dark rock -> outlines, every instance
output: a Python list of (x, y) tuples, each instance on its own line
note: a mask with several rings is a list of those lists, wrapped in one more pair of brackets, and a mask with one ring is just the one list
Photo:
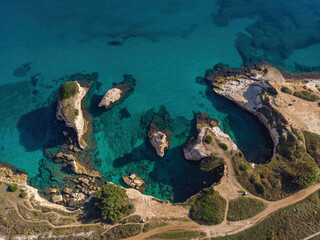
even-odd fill
[(31, 67), (29, 66), (33, 63), (32, 62), (28, 62), (24, 64), (17, 68), (13, 71), (13, 75), (16, 77), (22, 77), (26, 75), (29, 70), (30, 72)]
[(113, 46), (118, 46), (124, 44), (122, 42), (118, 41), (112, 41), (108, 42), (108, 45)]
[(119, 111), (120, 115), (120, 119), (126, 118), (130, 118), (131, 116), (131, 115), (126, 108), (122, 108), (124, 109), (121, 109), (120, 113)]

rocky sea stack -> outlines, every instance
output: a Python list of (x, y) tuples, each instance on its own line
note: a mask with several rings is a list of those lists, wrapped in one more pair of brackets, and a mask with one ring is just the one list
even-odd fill
[(99, 104), (99, 107), (103, 107), (107, 109), (111, 107), (115, 104), (119, 102), (127, 97), (133, 92), (136, 80), (131, 76), (133, 75), (124, 75), (124, 81), (118, 84), (114, 84), (113, 88), (109, 89), (104, 95), (102, 99)]
[(170, 145), (170, 138), (172, 133), (170, 131), (166, 130), (159, 130), (159, 128), (154, 124), (156, 123), (152, 123), (151, 122), (150, 127), (148, 134), (149, 140), (151, 145), (155, 148), (156, 152), (159, 157), (164, 157), (165, 152), (169, 149)]
[(89, 87), (83, 87), (76, 81), (69, 81), (62, 84), (60, 88), (59, 95), (57, 111), (56, 116), (58, 120), (65, 122), (66, 126), (71, 128), (75, 130), (80, 148), (85, 149), (87, 146), (87, 144), (83, 138), (83, 136), (87, 130), (88, 124), (84, 117), (82, 110), (82, 102), (89, 90)]

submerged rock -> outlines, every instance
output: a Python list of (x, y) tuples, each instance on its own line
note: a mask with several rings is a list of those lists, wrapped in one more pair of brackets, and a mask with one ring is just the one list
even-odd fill
[(81, 106), (83, 100), (90, 88), (83, 87), (76, 81), (70, 81), (62, 84), (60, 88), (60, 92), (59, 96), (58, 105), (56, 116), (58, 120), (65, 122), (66, 126), (71, 128), (75, 130), (77, 137), (79, 145), (82, 149), (86, 149), (87, 145), (83, 137), (87, 130), (87, 126), (88, 124), (85, 120), (83, 114)]
[(22, 77), (26, 75), (27, 73), (28, 72), (29, 72), (31, 68), (30, 65), (32, 64), (31, 60), (30, 62), (28, 62), (24, 64), (23, 63), (20, 67), (16, 68), (13, 72), (13, 75), (16, 77)]
[(131, 76), (133, 75), (124, 75), (124, 81), (119, 84), (117, 84), (106, 92), (103, 97), (99, 104), (99, 107), (103, 107), (107, 109), (126, 97), (133, 91), (135, 84), (135, 79)]
[(141, 178), (139, 175), (132, 173), (128, 176), (129, 175), (126, 175), (122, 177), (124, 181), (129, 187), (134, 188), (138, 190), (143, 193), (145, 189), (141, 186), (145, 184), (145, 183)]
[(91, 169), (89, 169), (83, 165), (79, 162), (75, 160), (70, 162), (69, 163), (72, 171), (77, 174), (83, 174), (88, 176), (97, 177), (101, 177), (99, 171)]

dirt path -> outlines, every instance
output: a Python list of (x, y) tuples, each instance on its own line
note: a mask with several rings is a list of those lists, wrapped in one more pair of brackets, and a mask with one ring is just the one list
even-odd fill
[[(267, 208), (252, 218), (240, 221), (232, 222), (227, 221), (226, 217), (227, 215), (227, 208), (224, 221), (220, 225), (208, 226), (200, 225), (194, 222), (171, 222), (167, 226), (151, 230), (150, 231), (128, 239), (133, 240), (139, 240), (144, 239), (153, 235), (166, 232), (170, 230), (198, 231), (207, 233), (207, 237), (215, 237), (229, 235), (237, 233), (252, 227), (275, 211), (298, 202), (320, 189), (320, 184), (318, 184), (298, 192), (284, 199), (276, 201), (269, 201), (248, 193), (247, 197), (254, 198), (259, 200), (267, 204)], [(221, 180), (220, 184), (213, 188), (216, 190), (228, 201), (239, 197), (239, 190), (246, 191), (238, 182), (235, 177), (231, 161), (228, 157), (224, 156), (225, 164), (225, 174)]]

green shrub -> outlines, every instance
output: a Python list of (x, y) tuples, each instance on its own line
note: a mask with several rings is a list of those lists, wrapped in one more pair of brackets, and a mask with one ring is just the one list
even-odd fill
[(67, 99), (73, 96), (77, 93), (79, 93), (79, 88), (77, 83), (73, 81), (68, 81), (70, 82), (65, 82), (61, 85), (60, 90), (60, 96), (62, 99), (63, 100)]
[(141, 226), (138, 224), (125, 224), (127, 225), (122, 225), (116, 226), (107, 231), (104, 235), (105, 238), (102, 239), (122, 239), (132, 237), (137, 235), (141, 233)]
[(119, 186), (118, 186), (114, 184), (106, 184), (96, 193), (95, 198), (95, 204), (96, 206), (101, 212), (102, 219), (106, 221), (107, 223), (111, 223), (113, 224), (117, 222), (121, 219), (123, 218), (124, 214), (128, 212), (129, 208), (129, 206), (128, 197), (125, 190)]
[(260, 212), (266, 209), (266, 205), (261, 201), (256, 199), (243, 197), (241, 197), (236, 199), (230, 200), (229, 204), (229, 208), (227, 216), (228, 221), (238, 221), (247, 219), (252, 217), (256, 215)]
[(196, 199), (191, 202), (190, 215), (191, 219), (201, 224), (212, 225), (218, 224), (222, 222), (224, 219), (226, 207), (226, 201), (223, 197), (222, 198), (218, 192), (213, 190), (214, 189), (209, 189), (200, 194), (200, 196), (196, 197)]
[(75, 109), (75, 116), (78, 116), (79, 114), (79, 110), (77, 109)]
[(224, 160), (221, 158), (213, 156), (205, 158), (200, 162), (200, 169), (204, 171), (210, 171), (224, 164)]
[(288, 94), (292, 94), (292, 91), (287, 87), (283, 87), (282, 86), (281, 91)]
[(248, 169), (249, 168), (245, 165), (240, 165), (239, 168), (241, 171), (247, 171)]
[(15, 192), (16, 191), (18, 187), (17, 184), (10, 184), (8, 188), (8, 191), (13, 192)]
[(316, 96), (318, 95), (312, 94), (310, 92), (306, 90), (303, 91), (298, 91), (294, 92), (294, 94), (293, 95), (302, 99), (313, 102), (316, 101), (318, 101), (320, 98), (320, 97)]
[(228, 150), (228, 146), (224, 143), (219, 143), (219, 147), (223, 149), (224, 150)]
[(26, 198), (27, 194), (24, 190), (21, 190), (20, 197), (22, 198)]
[(205, 139), (205, 143), (209, 144), (212, 143), (213, 140), (211, 136), (210, 135), (206, 135)]

